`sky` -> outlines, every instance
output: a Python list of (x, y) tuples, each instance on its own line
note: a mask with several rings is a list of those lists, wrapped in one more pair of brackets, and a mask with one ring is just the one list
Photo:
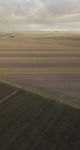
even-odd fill
[(25, 31), (44, 30), (42, 31), (51, 30), (78, 30), (76, 31), (80, 30), (80, 0), (0, 0), (0, 31)]

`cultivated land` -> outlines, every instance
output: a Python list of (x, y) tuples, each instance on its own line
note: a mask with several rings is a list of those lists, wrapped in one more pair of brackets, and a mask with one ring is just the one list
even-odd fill
[[(77, 109), (60, 103), (55, 100), (53, 101), (51, 100), (24, 90), (10, 86), (4, 83), (0, 83), (0, 150), (80, 150), (80, 109)], [(5, 99), (5, 101), (1, 100)], [(15, 92), (14, 93), (14, 94), (11, 93)]]
[(7, 34), (1, 33), (0, 36), (0, 79), (7, 82), (21, 86), (26, 89), (54, 99), (55, 96), (59, 101), (72, 105), (80, 108), (80, 33), (76, 33), (54, 32), (32, 32), (30, 33), (13, 33)]
[(41, 33), (35, 32), (37, 33), (13, 33), (7, 34), (1, 33), (0, 36), (0, 96), (0, 150), (80, 150), (80, 33), (69, 33), (51, 32)]

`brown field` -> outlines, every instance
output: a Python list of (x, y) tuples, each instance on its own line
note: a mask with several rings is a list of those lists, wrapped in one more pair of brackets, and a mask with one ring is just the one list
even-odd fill
[(12, 84), (18, 85), (30, 90), (51, 98), (55, 97), (56, 99), (60, 101), (80, 108), (80, 34), (78, 33), (63, 33), (55, 32), (49, 33), (17, 33), (3, 34), (5, 33), (0, 34), (0, 80), (2, 80), (6, 82), (10, 82)]
[(0, 82), (0, 150), (65, 150), (80, 150), (80, 109), (73, 108), (73, 107), (62, 104), (56, 101), (53, 101), (49, 99), (39, 95), (24, 90), (20, 88), (17, 88), (8, 84), (3, 84), (5, 83)]

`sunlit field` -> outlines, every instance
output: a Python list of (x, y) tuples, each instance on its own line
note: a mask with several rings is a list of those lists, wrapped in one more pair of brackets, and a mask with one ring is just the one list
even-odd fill
[[(34, 33), (14, 33), (6, 34), (2, 33), (0, 36), (0, 79), (15, 85), (15, 84), (31, 91), (37, 92), (40, 94), (54, 98), (52, 97), (57, 96), (60, 101), (64, 101), (64, 103), (69, 103), (75, 105), (75, 102), (78, 106), (79, 108), (80, 103), (79, 98), (80, 100), (80, 34), (78, 33), (52, 32), (40, 32), (42, 33), (36, 32), (32, 32)], [(64, 97), (63, 100), (61, 100), (61, 97)], [(66, 98), (69, 98), (69, 102), (68, 99), (66, 102)]]
[(80, 34), (76, 32), (72, 33), (58, 32), (33, 32), (29, 33), (9, 33), (3, 34), (5, 33), (0, 34), (0, 150), (65, 150), (80, 150), (80, 140), (79, 142), (80, 136)]

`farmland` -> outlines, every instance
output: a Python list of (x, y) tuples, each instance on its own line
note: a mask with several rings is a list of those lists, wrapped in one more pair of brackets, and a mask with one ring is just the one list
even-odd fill
[(1, 33), (0, 36), (0, 150), (80, 150), (80, 33), (74, 32), (75, 33), (55, 32), (39, 32), (41, 33), (36, 32), (30, 33)]
[(30, 91), (36, 92), (41, 95), (51, 97), (49, 98), (54, 98), (54, 96), (58, 97), (59, 101), (78, 107), (80, 107), (80, 33), (74, 32), (75, 33), (55, 32), (41, 32), (37, 33), (33, 32), (35, 33), (13, 33), (7, 34), (4, 33), (0, 34), (0, 80), (3, 81), (8, 82), (13, 85), (14, 84), (18, 85)]
[[(1, 103), (0, 104), (0, 149), (3, 150), (27, 150), (25, 149), (32, 150), (36, 150), (34, 149), (41, 150), (63, 150), (61, 149), (70, 150), (79, 150), (80, 148), (80, 140), (79, 142), (80, 136), (80, 110), (60, 103), (55, 100), (53, 101), (49, 99), (47, 99), (43, 97), (21, 89), (22, 88), (16, 88), (8, 85), (4, 83), (0, 83), (0, 94), (3, 98), (9, 95), (11, 94), (9, 92), (8, 95), (4, 95), (1, 91), (2, 91), (7, 94), (7, 90), (12, 93), (12, 92), (16, 90), (16, 93), (7, 98)], [(2, 99), (2, 98), (0, 98), (0, 103)]]

